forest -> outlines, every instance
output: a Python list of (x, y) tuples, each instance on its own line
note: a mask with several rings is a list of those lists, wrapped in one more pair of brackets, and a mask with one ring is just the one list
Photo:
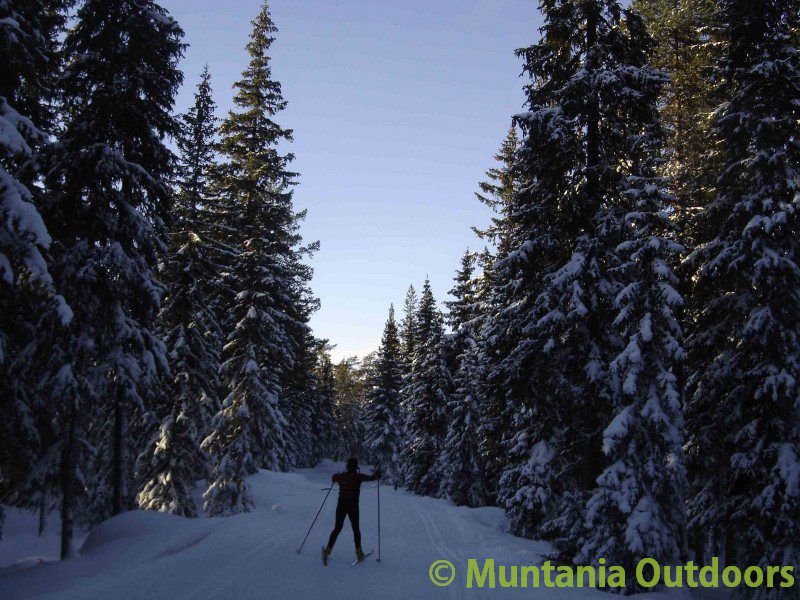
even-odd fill
[[(4, 505), (60, 516), (61, 558), (74, 557), (73, 530), (137, 508), (188, 517), (222, 517), (253, 510), (248, 478), (260, 470), (289, 471), (352, 455), (382, 470), (385, 482), (462, 506), (501, 506), (515, 535), (550, 542), (562, 564), (596, 564), (602, 558), (631, 571), (643, 556), (668, 564), (719, 557), (727, 565), (800, 565), (800, 0), (539, 0), (544, 25), (517, 54), (523, 75), (524, 111), (513, 116), (473, 200), (493, 209), (492, 222), (474, 224), (485, 246), (464, 252), (447, 301), (438, 302), (426, 278), (390, 308), (379, 347), (367, 357), (331, 360), (332, 341), (317, 338), (308, 323), (320, 303), (312, 288), (312, 259), (320, 244), (301, 237), (304, 212), (295, 208), (290, 129), (281, 120), (287, 101), (272, 71), (270, 49), (278, 34), (266, 0), (252, 22), (247, 65), (235, 86), (234, 111), (217, 115), (211, 71), (206, 67), (187, 113), (174, 112), (185, 43), (180, 25), (153, 0), (0, 0), (0, 456), (0, 536)], [(797, 591), (759, 588), (735, 592), (749, 598), (795, 598)], [(200, 506), (191, 493), (199, 481), (204, 491)]]

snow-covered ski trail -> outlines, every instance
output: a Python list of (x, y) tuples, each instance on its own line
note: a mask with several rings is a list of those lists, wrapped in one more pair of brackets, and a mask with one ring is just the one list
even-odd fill
[[(15, 555), (15, 532), (29, 528), (35, 537), (37, 516), (8, 509), (7, 534), (0, 543), (0, 598), (97, 599), (269, 599), (274, 598), (348, 600), (355, 598), (456, 600), (462, 598), (526, 597), (530, 600), (608, 598), (592, 590), (516, 589), (465, 589), (467, 558), (491, 558), (503, 565), (537, 564), (550, 549), (549, 545), (504, 534), (505, 518), (500, 508), (466, 509), (442, 500), (420, 497), (386, 486), (381, 492), (382, 559), (379, 568), (350, 568), (354, 542), (348, 521), (325, 568), (321, 568), (316, 553), (296, 554), (296, 549), (318, 509), (332, 473), (343, 467), (327, 461), (317, 468), (291, 473), (260, 472), (249, 480), (256, 505), (252, 512), (226, 518), (185, 519), (159, 513), (135, 511), (107, 520), (89, 533), (77, 559), (38, 565), (33, 555), (50, 560), (58, 554), (57, 537), (46, 537), (47, 546), (33, 548), (29, 543), (19, 545), (23, 553)], [(377, 542), (377, 500), (375, 490), (364, 485), (361, 495), (361, 527), (364, 544), (369, 547)], [(326, 504), (307, 542), (320, 548), (326, 542), (334, 522), (335, 502)], [(457, 570), (454, 582), (445, 589), (432, 584), (427, 570), (435, 560), (450, 560)], [(53, 516), (47, 528), (57, 532), (57, 522)]]

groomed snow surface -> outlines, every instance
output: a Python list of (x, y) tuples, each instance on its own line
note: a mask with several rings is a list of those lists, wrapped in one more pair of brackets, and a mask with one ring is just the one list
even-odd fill
[[(435, 598), (439, 599), (499, 597), (609, 600), (615, 597), (591, 589), (464, 589), (467, 558), (494, 558), (497, 565), (537, 565), (549, 548), (546, 544), (515, 537), (503, 532), (505, 520), (500, 508), (466, 509), (442, 500), (422, 497), (381, 485), (382, 561), (377, 563), (377, 496), (374, 483), (362, 485), (361, 512), (363, 547), (376, 553), (352, 569), (354, 547), (349, 521), (345, 525), (327, 567), (322, 566), (320, 552), (333, 526), (337, 488), (332, 492), (301, 554), (295, 553), (322, 501), (332, 473), (342, 469), (342, 465), (326, 461), (316, 468), (289, 473), (262, 471), (250, 479), (256, 506), (253, 512), (226, 518), (185, 519), (155, 512), (133, 511), (108, 520), (77, 540), (80, 545), (79, 558), (57, 562), (57, 522), (48, 523), (48, 533), (41, 539), (36, 534), (36, 516), (9, 509), (0, 550), (0, 596), (3, 600), (37, 598), (90, 599), (168, 599), (197, 598), (333, 600)], [(441, 559), (450, 560), (458, 573), (450, 587), (434, 587), (427, 574), (431, 562)], [(690, 598), (688, 592), (647, 594), (647, 600)]]

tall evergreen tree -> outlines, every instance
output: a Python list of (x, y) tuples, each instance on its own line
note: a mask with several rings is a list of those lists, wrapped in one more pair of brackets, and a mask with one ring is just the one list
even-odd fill
[(296, 176), (286, 168), (294, 156), (279, 154), (277, 146), (292, 139), (291, 131), (278, 125), (273, 118), (286, 107), (279, 83), (272, 79), (269, 53), (277, 31), (270, 17), (268, 4), (264, 3), (253, 23), (253, 30), (247, 48), (251, 61), (236, 86), (234, 102), (238, 108), (222, 122), (220, 149), (227, 160), (220, 168), (215, 185), (222, 200), (230, 228), (227, 242), (237, 250), (230, 267), (235, 300), (229, 310), (230, 335), (224, 348), (222, 370), (228, 392), (211, 434), (204, 443), (213, 456), (214, 467), (210, 486), (206, 494), (206, 505), (213, 514), (225, 514), (247, 508), (252, 503), (247, 497), (244, 477), (258, 467), (285, 468), (292, 462), (287, 418), (281, 409), (287, 406), (283, 388), (296, 366), (299, 340), (305, 339), (307, 310), (299, 304), (307, 300), (307, 284), (312, 272), (301, 261), (310, 248), (300, 247), (299, 222), (305, 214), (293, 211), (291, 187)]
[(584, 509), (605, 466), (601, 451), (603, 432), (616, 408), (612, 362), (627, 344), (615, 329), (615, 299), (627, 283), (619, 269), (623, 263), (618, 246), (630, 238), (633, 228), (624, 220), (631, 197), (638, 199), (650, 185), (649, 194), (659, 196), (658, 186), (646, 179), (655, 131), (655, 103), (665, 78), (646, 64), (651, 42), (640, 17), (615, 1), (593, 0), (582, 2), (541, 2), (545, 21), (540, 42), (519, 52), (533, 81), (527, 88), (529, 111), (516, 119), (525, 134), (516, 162), (520, 188), (512, 203), (514, 250), (497, 264), (504, 304), (487, 329), (492, 360), (487, 381), (502, 390), (506, 404), (515, 407), (513, 433), (505, 443), (511, 460), (503, 475), (500, 492), (516, 532), (553, 539), (564, 559), (573, 560), (584, 541)]
[[(695, 311), (688, 340), (690, 372), (686, 391), (692, 488), (689, 508), (695, 548), (699, 558), (724, 554), (728, 564), (751, 565), (783, 564), (796, 566), (800, 561), (800, 458), (800, 422), (798, 408), (800, 316), (800, 252), (797, 209), (800, 174), (800, 60), (798, 52), (800, 5), (796, 0), (751, 3), (739, 0), (723, 0), (720, 5), (720, 34), (727, 47), (716, 68), (727, 100), (716, 110), (713, 131), (726, 163), (716, 183), (716, 196), (692, 224), (700, 245), (686, 260)], [(782, 591), (761, 589), (748, 592), (753, 597), (781, 597)]]
[[(617, 246), (621, 262), (617, 270), (622, 288), (614, 302), (618, 312), (614, 323), (625, 346), (610, 365), (613, 416), (603, 433), (603, 448), (608, 464), (597, 480), (597, 486), (588, 502), (583, 540), (576, 562), (597, 562), (601, 557), (632, 571), (643, 557), (653, 558), (663, 564), (679, 563), (686, 554), (685, 523), (685, 471), (683, 457), (683, 411), (678, 375), (683, 360), (682, 333), (676, 312), (684, 302), (676, 289), (677, 279), (670, 266), (684, 248), (667, 237), (672, 227), (667, 207), (672, 197), (665, 192), (666, 182), (657, 177), (660, 136), (656, 115), (657, 83), (651, 86), (640, 88), (643, 101), (649, 96), (651, 111), (649, 119), (642, 118), (643, 135), (631, 153), (637, 174), (628, 177), (628, 188), (620, 202), (629, 239)], [(643, 591), (636, 582), (627, 589)]]
[(669, 177), (679, 205), (684, 208), (701, 206), (707, 202), (709, 169), (708, 150), (709, 141), (708, 132), (715, 96), (711, 77), (716, 44), (713, 34), (713, 16), (716, 5), (712, 0), (635, 0), (633, 7), (642, 17), (655, 42), (650, 59), (652, 65), (670, 77), (664, 86), (659, 104), (661, 117), (666, 133), (666, 159), (661, 172)]
[[(47, 340), (36, 332), (42, 328), (62, 327), (70, 323), (71, 313), (63, 298), (56, 293), (48, 267), (46, 253), (52, 241), (37, 206), (41, 207), (41, 188), (34, 182), (42, 170), (42, 156), (49, 148), (47, 133), (53, 129), (52, 101), (54, 93), (53, 82), (59, 71), (58, 37), (62, 31), (68, 2), (52, 0), (17, 2), (2, 0), (0, 4), (0, 62), (3, 66), (0, 81), (0, 434), (4, 441), (0, 455), (0, 498), (2, 502), (27, 504), (44, 498), (41, 458), (51, 440), (52, 405), (41, 389), (43, 371), (33, 358), (42, 359), (38, 347)], [(0, 536), (2, 532), (3, 511), (0, 507)]]
[(490, 208), (496, 214), (492, 218), (491, 223), (486, 229), (472, 228), (483, 239), (490, 241), (494, 247), (494, 255), (504, 258), (509, 252), (511, 219), (509, 214), (515, 190), (515, 174), (513, 168), (516, 152), (519, 146), (519, 139), (516, 125), (512, 123), (498, 153), (494, 156), (497, 166), (490, 168), (486, 173), (487, 180), (479, 182), (480, 191), (475, 193), (478, 200)]
[(448, 418), (447, 433), (437, 469), (441, 475), (439, 495), (450, 499), (458, 505), (483, 506), (487, 501), (486, 481), (480, 434), (483, 398), (480, 390), (482, 353), (477, 342), (478, 336), (480, 311), (477, 302), (474, 274), (475, 255), (467, 251), (462, 257), (461, 267), (455, 276), (455, 285), (449, 292), (455, 299), (446, 303), (449, 309), (448, 320), (453, 331), (451, 346), (456, 354), (453, 390), (448, 403)]
[(462, 344), (463, 352), (459, 358), (458, 369), (455, 374), (454, 379), (452, 398), (448, 403), (448, 427), (438, 468), (441, 478), (439, 496), (450, 499), (456, 504), (477, 507), (486, 505), (489, 497), (486, 481), (484, 461), (481, 445), (480, 431), (483, 401), (480, 387), (482, 354), (472, 334), (464, 331)]
[(161, 274), (167, 291), (160, 317), (161, 336), (167, 348), (172, 373), (171, 385), (167, 385), (154, 410), (159, 425), (141, 454), (137, 473), (141, 490), (138, 497), (139, 507), (186, 516), (196, 516), (196, 509), (191, 494), (195, 482), (209, 474), (208, 459), (200, 444), (210, 427), (212, 417), (219, 411), (219, 376), (222, 329), (212, 303), (207, 299), (218, 297), (223, 266), (219, 262), (222, 257), (216, 244), (207, 242), (206, 234), (211, 228), (208, 211), (203, 211), (210, 197), (209, 174), (213, 166), (215, 118), (208, 67), (201, 74), (194, 104), (182, 118), (177, 144), (180, 151), (176, 199), (169, 236), (170, 252)]
[(394, 314), (394, 307), (392, 304), (375, 362), (368, 392), (364, 418), (365, 438), (365, 450), (372, 464), (380, 468), (390, 481), (397, 483), (401, 481), (400, 472), (400, 454), (402, 438), (402, 414), (400, 404), (403, 380), (402, 369), (401, 346)]
[(219, 330), (208, 326), (215, 321), (204, 302), (205, 295), (203, 281), (213, 280), (217, 265), (209, 264), (198, 237), (189, 232), (185, 244), (170, 259), (166, 276), (170, 285), (162, 311), (164, 338), (170, 362), (172, 381), (165, 389), (165, 397), (159, 398), (154, 411), (159, 424), (158, 430), (142, 451), (137, 475), (142, 487), (137, 499), (141, 508), (190, 517), (197, 516), (192, 495), (192, 489), (196, 481), (208, 475), (208, 460), (200, 445), (208, 415), (217, 405), (219, 350)]
[[(519, 235), (524, 213), (515, 202), (519, 172), (514, 168), (519, 144), (517, 125), (513, 123), (496, 157), (497, 165), (486, 172), (487, 180), (479, 183), (480, 191), (475, 194), (480, 201), (490, 207), (496, 213), (487, 229), (475, 229), (476, 233), (495, 247), (482, 253), (481, 260), (484, 271), (481, 289), (475, 291), (481, 295), (481, 311), (482, 321), (478, 339), (480, 348), (473, 351), (492, 357), (504, 356), (514, 338), (513, 321), (503, 309), (512, 305), (509, 295), (515, 289), (508, 284), (511, 279), (509, 270), (519, 256), (508, 257), (512, 248), (524, 242), (524, 236)], [(500, 478), (507, 462), (506, 440), (510, 436), (513, 405), (508, 399), (502, 370), (496, 368), (500, 363), (488, 358), (480, 360), (482, 411), (480, 430), (481, 450), (484, 460), (485, 478), (491, 502), (495, 503)]]
[(437, 307), (428, 279), (425, 280), (414, 324), (415, 349), (406, 393), (407, 413), (408, 417), (404, 443), (404, 480), (409, 490), (422, 495), (434, 495), (439, 491), (440, 477), (437, 468), (437, 462), (442, 450), (447, 428), (446, 409), (451, 386), (451, 375), (446, 365), (444, 356), (442, 315)]
[[(63, 375), (68, 368), (72, 383), (60, 387), (64, 394), (55, 401), (73, 406), (62, 429), (63, 458), (65, 487), (74, 481), (75, 432), (89, 429), (97, 449), (92, 481), (86, 483), (96, 506), (95, 520), (131, 507), (134, 495), (132, 452), (139, 442), (135, 426), (146, 413), (152, 393), (167, 365), (164, 349), (153, 330), (161, 289), (151, 270), (162, 251), (163, 218), (171, 200), (167, 184), (175, 161), (163, 138), (176, 135), (178, 127), (171, 110), (182, 76), (176, 65), (183, 52), (182, 30), (163, 8), (148, 0), (89, 0), (82, 5), (64, 43), (67, 65), (61, 84), (64, 91), (64, 128), (59, 152), (50, 173), (55, 192), (46, 214), (47, 222), (53, 224), (55, 250), (52, 272), (76, 314), (62, 352), (54, 355), (52, 371)], [(68, 499), (75, 493), (75, 488), (63, 491), (65, 513), (71, 512)], [(61, 552), (70, 534), (64, 530)], [(78, 411), (74, 406), (92, 407), (91, 411)]]

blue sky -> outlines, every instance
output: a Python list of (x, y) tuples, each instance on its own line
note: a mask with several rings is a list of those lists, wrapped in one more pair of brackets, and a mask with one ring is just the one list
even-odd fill
[[(536, 40), (540, 19), (534, 0), (271, 0), (271, 12), (279, 31), (273, 50), (273, 72), (290, 104), (278, 121), (294, 131), (295, 170), (301, 173), (294, 202), (309, 213), (302, 230), (306, 240), (320, 240), (321, 248), (312, 261), (315, 272), (313, 287), (323, 306), (311, 321), (315, 334), (337, 345), (333, 358), (363, 354), (377, 348), (390, 302), (400, 310), (409, 283), (419, 288), (428, 274), (438, 301), (444, 300), (464, 249), (481, 247), (469, 227), (487, 223), (489, 212), (473, 195), (509, 126), (511, 115), (523, 109), (521, 65), (513, 50)], [(244, 49), (260, 0), (161, 0), (180, 23), (190, 44), (182, 64), (186, 79), (176, 107), (182, 112), (189, 105), (203, 63), (209, 62), (220, 117), (232, 107), (232, 86), (247, 61)]]

